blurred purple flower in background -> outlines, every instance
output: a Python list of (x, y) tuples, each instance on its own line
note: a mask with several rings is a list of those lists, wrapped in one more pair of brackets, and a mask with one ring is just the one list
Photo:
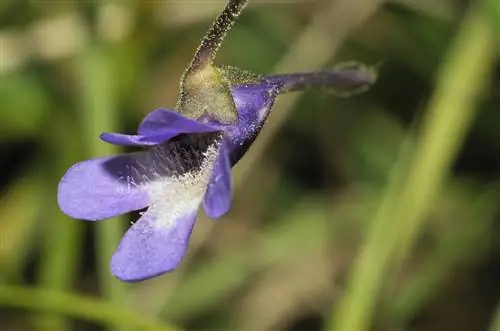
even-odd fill
[(217, 48), (246, 2), (241, 0), (231, 0), (203, 41), (194, 59), (181, 81), (181, 97), (175, 110), (158, 109), (148, 114), (139, 127), (136, 135), (113, 133), (102, 133), (101, 139), (114, 145), (142, 147), (143, 151), (83, 161), (72, 166), (63, 177), (59, 185), (58, 200), (61, 210), (73, 218), (96, 221), (147, 208), (136, 223), (127, 231), (112, 258), (111, 265), (112, 274), (124, 281), (140, 281), (166, 273), (177, 267), (186, 252), (189, 239), (199, 209), (202, 204), (206, 214), (214, 220), (229, 212), (232, 197), (231, 168), (245, 153), (260, 131), (279, 93), (304, 89), (311, 86), (328, 86), (350, 88), (358, 88), (372, 84), (375, 78), (374, 72), (365, 68), (329, 70), (313, 73), (303, 73), (262, 77), (231, 67), (220, 68), (213, 66), (212, 61)]

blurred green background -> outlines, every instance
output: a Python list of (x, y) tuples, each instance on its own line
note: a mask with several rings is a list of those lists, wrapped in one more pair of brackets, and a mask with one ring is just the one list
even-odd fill
[(134, 132), (143, 115), (158, 107), (172, 108), (177, 100), (179, 79), (205, 31), (225, 4), (222, 0), (146, 1), (40, 1), (0, 0), (0, 331), (131, 330), (359, 331), (368, 330), (453, 331), (500, 330), (500, 317), (495, 317), (500, 294), (500, 120), (496, 46), (500, 38), (500, 6), (497, 1), (429, 0), (305, 0), (275, 1), (251, 0), (221, 49), (217, 61), (264, 74), (317, 70), (351, 59), (379, 66), (379, 81), (364, 94), (341, 99), (329, 90), (314, 90), (280, 96), (266, 126), (246, 157), (234, 168), (235, 196), (231, 213), (215, 222), (200, 214), (186, 259), (177, 271), (139, 284), (123, 284), (112, 277), (107, 264), (123, 232), (137, 214), (96, 224), (73, 220), (60, 213), (56, 201), (57, 182), (68, 167), (82, 159), (121, 152), (97, 139), (100, 131)]

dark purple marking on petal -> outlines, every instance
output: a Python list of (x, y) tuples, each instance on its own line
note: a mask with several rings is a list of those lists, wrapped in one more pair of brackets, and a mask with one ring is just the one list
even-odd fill
[(95, 220), (101, 220), (146, 207), (149, 202), (148, 194), (141, 188), (140, 174), (137, 170), (138, 160), (146, 154), (140, 153), (92, 159), (75, 164), (68, 170), (59, 183), (58, 192), (58, 202), (61, 209), (64, 213), (76, 219)]
[(168, 226), (164, 226), (157, 224), (162, 215), (154, 215), (154, 211), (148, 210), (126, 233), (113, 256), (111, 262), (111, 273), (120, 280), (127, 282), (136, 282), (146, 280), (160, 275), (166, 273), (175, 269), (182, 260), (187, 250), (189, 238), (193, 229), (196, 218), (196, 211), (193, 211), (175, 220)]
[(228, 147), (224, 144), (221, 149), (217, 158), (209, 184), (203, 202), (204, 209), (207, 216), (213, 219), (216, 219), (221, 217), (229, 211), (231, 205), (232, 199), (231, 165), (230, 164)]

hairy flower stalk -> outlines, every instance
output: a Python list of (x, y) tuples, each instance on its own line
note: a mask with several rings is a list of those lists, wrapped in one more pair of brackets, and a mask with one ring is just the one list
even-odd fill
[(187, 72), (196, 71), (199, 67), (207, 64), (212, 65), (217, 52), (226, 36), (247, 4), (249, 0), (229, 0), (228, 3), (221, 13), (214, 22), (206, 34), (197, 50), (189, 67)]
[(190, 64), (181, 79), (180, 88), (181, 86), (180, 97), (176, 109), (187, 116), (196, 118), (207, 112), (218, 118), (221, 122), (228, 122), (235, 121), (237, 117), (237, 111), (231, 96), (230, 85), (230, 81), (213, 64), (217, 52), (226, 36), (234, 24), (237, 18), (247, 4), (248, 0), (229, 0), (228, 4), (214, 22), (201, 42)]
[(94, 221), (102, 220), (132, 211), (148, 208), (126, 233), (111, 260), (111, 274), (124, 281), (140, 281), (160, 275), (175, 269), (185, 254), (200, 205), (211, 219), (218, 219), (229, 211), (232, 199), (231, 167), (238, 162), (259, 134), (276, 99), (279, 94), (318, 86), (344, 91), (354, 91), (371, 86), (377, 76), (372, 68), (360, 65), (307, 73), (297, 73), (269, 76), (258, 75), (230, 66), (216, 66), (214, 62), (217, 51), (248, 0), (229, 0), (228, 4), (210, 28), (181, 79), (180, 94), (175, 110), (157, 109), (148, 114), (139, 126), (136, 134), (104, 133), (99, 137), (105, 142), (122, 146), (131, 146), (143, 148), (138, 152), (93, 159), (77, 163), (68, 170), (61, 180), (58, 191), (58, 201), (62, 211), (73, 218)]

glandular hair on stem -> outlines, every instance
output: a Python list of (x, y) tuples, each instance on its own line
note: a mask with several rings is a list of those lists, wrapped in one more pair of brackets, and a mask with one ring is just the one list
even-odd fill
[(206, 63), (212, 64), (215, 58), (217, 52), (226, 36), (236, 21), (236, 20), (248, 2), (248, 0), (229, 0), (228, 4), (216, 19), (202, 40), (187, 71), (195, 71)]

